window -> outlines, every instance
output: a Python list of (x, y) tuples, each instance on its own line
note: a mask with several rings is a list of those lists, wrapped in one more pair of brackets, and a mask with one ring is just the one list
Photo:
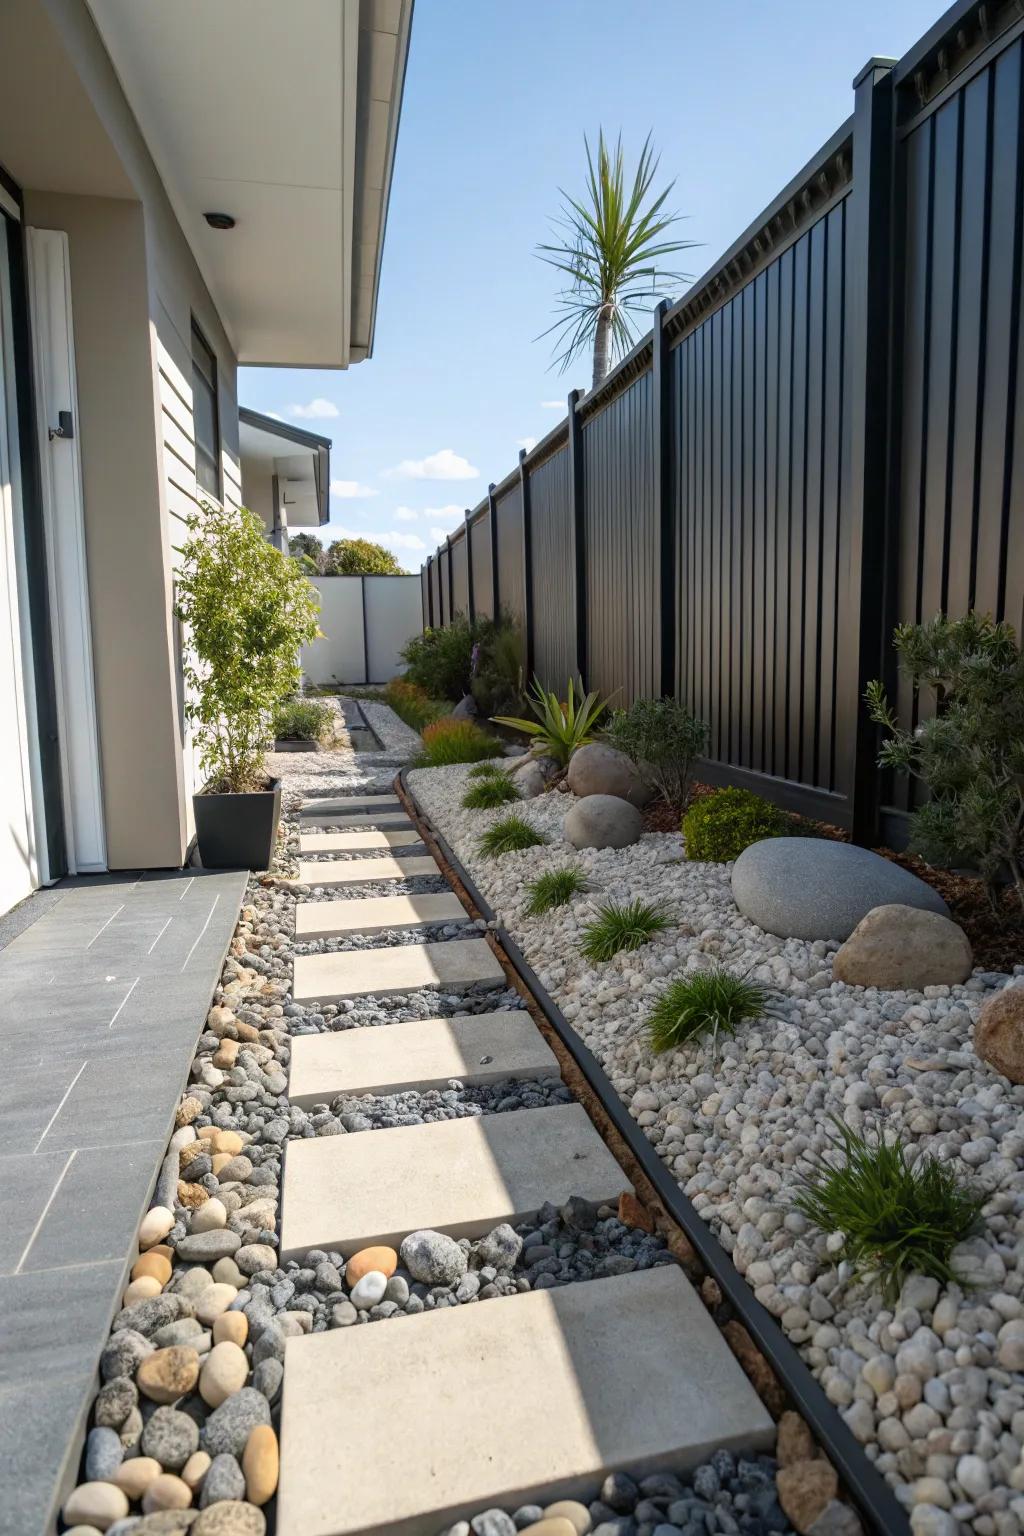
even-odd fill
[(221, 500), (221, 469), (216, 357), (193, 319), (191, 331), (192, 357), (193, 411), (197, 486), (199, 491)]

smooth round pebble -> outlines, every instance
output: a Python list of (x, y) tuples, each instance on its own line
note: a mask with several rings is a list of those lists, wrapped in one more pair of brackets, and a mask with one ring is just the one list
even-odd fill
[(117, 1469), (112, 1479), (132, 1501), (140, 1500), (153, 1480), (162, 1474), (161, 1464), (150, 1456), (137, 1456), (123, 1462)]
[(138, 1236), (139, 1247), (144, 1250), (161, 1242), (174, 1226), (175, 1218), (173, 1211), (163, 1206), (154, 1206), (146, 1213), (140, 1225)]
[(104, 1481), (92, 1481), (80, 1485), (74, 1490), (63, 1506), (63, 1520), (70, 1525), (80, 1524), (104, 1532), (116, 1521), (129, 1515), (129, 1501), (123, 1490), (112, 1483)]
[(204, 1362), (199, 1375), (199, 1392), (205, 1402), (215, 1409), (244, 1387), (248, 1374), (249, 1365), (244, 1350), (229, 1340), (214, 1345)]
[(227, 1310), (238, 1295), (238, 1289), (230, 1284), (215, 1282), (204, 1289), (196, 1300), (195, 1305), (196, 1317), (203, 1324), (209, 1326), (223, 1313)]
[(368, 1310), (383, 1300), (388, 1285), (388, 1277), (380, 1271), (370, 1270), (353, 1286), (350, 1295), (351, 1302), (358, 1310)]
[(274, 1429), (268, 1425), (258, 1425), (251, 1432), (242, 1457), (242, 1469), (244, 1474), (246, 1497), (254, 1505), (261, 1506), (267, 1503), (276, 1491), (279, 1473), (279, 1452), (277, 1439)]
[(345, 1278), (350, 1285), (354, 1285), (371, 1271), (379, 1271), (389, 1278), (394, 1274), (398, 1264), (398, 1253), (391, 1247), (379, 1245), (359, 1250), (347, 1260), (345, 1267)]
[(212, 1336), (215, 1345), (224, 1342), (232, 1342), (240, 1347), (244, 1346), (248, 1338), (249, 1328), (248, 1319), (243, 1311), (225, 1311), (215, 1318), (212, 1325)]
[(192, 1502), (192, 1492), (182, 1478), (170, 1473), (161, 1473), (149, 1486), (142, 1500), (142, 1510), (147, 1514), (165, 1510), (177, 1510), (189, 1508)]

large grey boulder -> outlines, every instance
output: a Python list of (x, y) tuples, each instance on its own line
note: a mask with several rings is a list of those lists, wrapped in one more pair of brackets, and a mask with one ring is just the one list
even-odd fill
[(864, 917), (834, 957), (833, 977), (848, 984), (892, 990), (921, 990), (930, 985), (956, 985), (965, 982), (972, 972), (973, 960), (971, 946), (964, 931), (956, 923), (934, 911), (898, 904), (876, 907)]
[(480, 715), (476, 700), (468, 693), (458, 702), (452, 711), (451, 718), (456, 719), (475, 719)]
[(853, 845), (819, 838), (779, 837), (751, 844), (734, 863), (731, 877), (733, 897), (742, 914), (768, 932), (787, 938), (847, 940), (863, 918), (876, 907), (899, 904), (950, 916), (946, 903), (934, 889), (900, 866), (868, 850)]
[(628, 801), (637, 806), (643, 806), (653, 798), (653, 791), (644, 783), (633, 760), (618, 750), (599, 741), (580, 747), (573, 753), (569, 763), (567, 778), (569, 787), (579, 799), (597, 795), (614, 796)]
[(528, 755), (512, 774), (513, 781), (523, 798), (534, 798), (545, 791), (550, 783), (558, 776), (559, 765), (553, 758), (546, 756), (532, 757)]
[(639, 810), (624, 799), (604, 794), (593, 794), (576, 801), (563, 819), (563, 833), (567, 841), (577, 848), (620, 848), (635, 843), (641, 835), (643, 824)]

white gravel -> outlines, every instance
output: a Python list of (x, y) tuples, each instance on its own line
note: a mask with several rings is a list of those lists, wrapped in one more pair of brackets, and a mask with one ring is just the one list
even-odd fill
[[(1009, 978), (977, 972), (964, 986), (929, 988), (926, 993), (867, 990), (831, 981), (832, 943), (779, 940), (742, 918), (730, 896), (729, 866), (686, 862), (679, 834), (647, 834), (627, 850), (576, 851), (561, 839), (561, 821), (573, 797), (554, 792), (522, 804), (522, 814), (551, 839), (548, 845), (490, 860), (478, 855), (479, 833), (506, 811), (462, 811), (467, 768), (415, 770), (408, 780), (422, 807), (458, 854), (572, 1024), (601, 1061), (624, 1102), (763, 1304), (780, 1322), (853, 1432), (908, 1506), (916, 1536), (1021, 1536), (1024, 1520), (1024, 1094), (977, 1060), (970, 1041), (977, 1008)], [(984, 1233), (956, 1255), (963, 1288), (912, 1276), (894, 1310), (835, 1263), (841, 1237), (812, 1234), (789, 1204), (800, 1154), (822, 1147), (830, 1113), (857, 1129), (880, 1122), (907, 1142), (959, 1167), (988, 1192)], [(773, 990), (770, 1015), (720, 1042), (717, 1063), (705, 1044), (655, 1058), (644, 1042), (644, 1015), (668, 979), (718, 961)], [(594, 966), (580, 956), (580, 932), (599, 900), (652, 900), (673, 918), (672, 926), (640, 950)], [(537, 920), (524, 915), (526, 880), (572, 861), (587, 873), (593, 891)]]

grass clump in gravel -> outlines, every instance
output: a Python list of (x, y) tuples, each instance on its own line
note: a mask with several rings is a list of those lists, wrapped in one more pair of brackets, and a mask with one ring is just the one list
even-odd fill
[(555, 908), (566, 904), (577, 894), (584, 892), (587, 888), (587, 880), (582, 871), (571, 866), (562, 869), (548, 872), (527, 884), (525, 888), (529, 898), (525, 911), (528, 916), (540, 916)]
[(656, 1002), (647, 1019), (650, 1047), (657, 1053), (663, 1053), (710, 1033), (715, 1047), (719, 1034), (732, 1034), (743, 1019), (757, 1017), (764, 1011), (765, 995), (763, 989), (720, 966), (674, 981)]
[(949, 1260), (955, 1247), (978, 1231), (985, 1196), (960, 1180), (952, 1166), (924, 1154), (910, 1162), (905, 1145), (897, 1138), (887, 1144), (880, 1134), (860, 1135), (834, 1115), (826, 1149), (807, 1158), (808, 1170), (799, 1172), (801, 1188), (793, 1204), (816, 1229), (829, 1234), (840, 1232), (846, 1239), (840, 1256), (850, 1262), (858, 1276), (880, 1281), (886, 1301), (894, 1301), (909, 1273), (918, 1273), (934, 1278), (944, 1285), (958, 1280)]
[(513, 812), (494, 823), (482, 836), (479, 843), (479, 850), (482, 855), (494, 857), (544, 844), (548, 840), (532, 826), (521, 814)]
[(520, 798), (518, 791), (507, 773), (496, 772), (480, 778), (465, 793), (461, 802), (463, 809), (489, 809), (498, 807), (503, 804), (515, 802)]
[(423, 749), (411, 766), (416, 767), (440, 767), (473, 762), (494, 757), (497, 744), (494, 739), (473, 722), (449, 717), (429, 724), (422, 731)]
[(669, 918), (652, 905), (637, 899), (624, 905), (611, 903), (601, 908), (597, 918), (584, 929), (581, 951), (586, 959), (596, 962), (607, 961), (622, 950), (632, 951), (639, 948), (655, 934), (664, 930), (669, 924)]
[(468, 778), (483, 778), (503, 774), (507, 771), (497, 763), (490, 761), (483, 761), (473, 765), (468, 771)]

